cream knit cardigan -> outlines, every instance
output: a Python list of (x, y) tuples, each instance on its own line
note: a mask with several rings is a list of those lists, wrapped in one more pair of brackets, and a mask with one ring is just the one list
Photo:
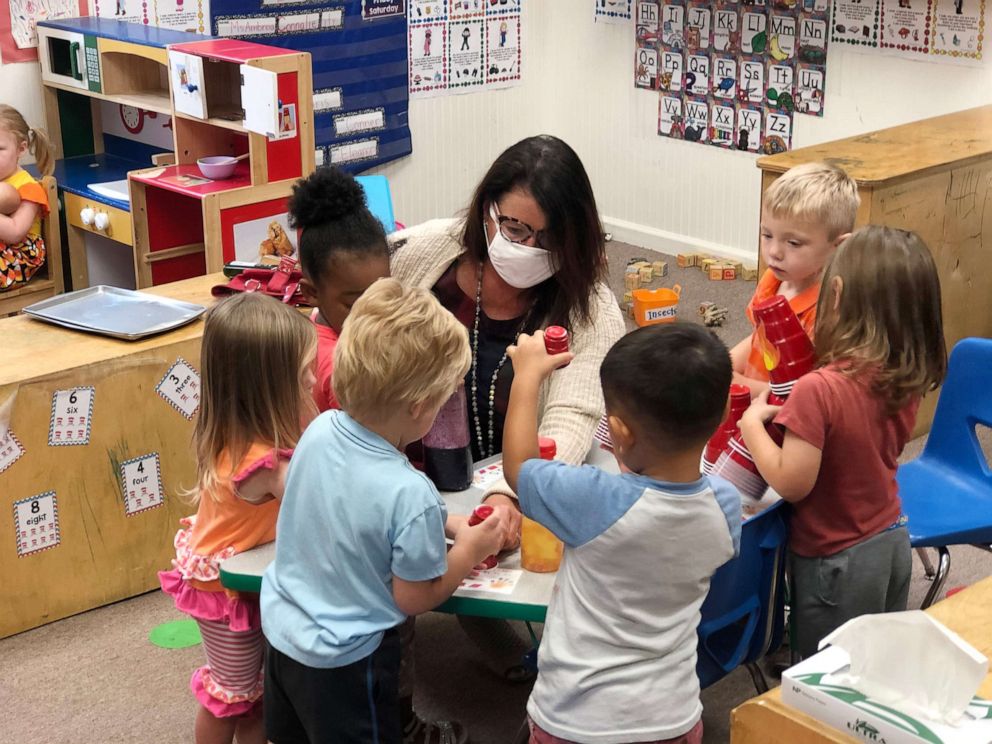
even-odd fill
[[(542, 386), (539, 405), (539, 427), (541, 435), (553, 438), (557, 445), (557, 459), (573, 464), (583, 462), (591, 444), (593, 433), (604, 411), (604, 406), (599, 377), (600, 364), (608, 350), (625, 333), (625, 325), (615, 297), (606, 284), (601, 282), (595, 286), (591, 300), (591, 320), (587, 323), (573, 323), (570, 329), (570, 349), (576, 356), (566, 368), (555, 371)], [(465, 250), (460, 242), (463, 226), (462, 220), (442, 219), (429, 221), (390, 235), (392, 276), (407, 285), (428, 288), (432, 288), (448, 268)], [(503, 481), (487, 491), (513, 494)]]

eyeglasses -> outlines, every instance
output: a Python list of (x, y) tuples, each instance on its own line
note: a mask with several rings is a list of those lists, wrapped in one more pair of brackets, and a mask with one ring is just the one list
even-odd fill
[(494, 202), (495, 217), (500, 233), (509, 241), (517, 243), (525, 243), (533, 237), (535, 245), (544, 250), (548, 250), (544, 244), (544, 230), (535, 230), (529, 225), (514, 218), (499, 214), (499, 208)]

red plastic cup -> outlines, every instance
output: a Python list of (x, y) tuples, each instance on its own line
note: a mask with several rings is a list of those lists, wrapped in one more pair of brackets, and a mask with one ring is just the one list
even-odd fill
[(702, 468), (705, 474), (711, 474), (720, 455), (726, 447), (729, 440), (737, 432), (740, 418), (751, 403), (750, 389), (744, 385), (732, 384), (730, 388), (730, 409), (728, 415), (714, 433), (708, 442), (704, 451)]
[[(564, 353), (569, 351), (569, 335), (567, 330), (560, 326), (549, 326), (544, 333), (544, 339), (546, 350), (549, 355)], [(562, 366), (568, 366), (567, 364)]]
[(553, 460), (556, 455), (556, 443), (554, 439), (546, 437), (538, 437), (539, 449), (539, 455), (540, 459), (549, 460)]
[[(474, 526), (480, 524), (493, 513), (494, 509), (491, 505), (481, 504), (474, 509), (468, 520), (468, 526)], [(498, 564), (497, 555), (489, 555), (482, 562), (475, 566), (475, 569), (479, 570), (495, 568)]]

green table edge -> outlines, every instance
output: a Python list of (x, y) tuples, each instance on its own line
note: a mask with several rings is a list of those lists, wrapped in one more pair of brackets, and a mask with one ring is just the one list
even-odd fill
[(243, 592), (259, 593), (261, 588), (262, 576), (249, 576), (225, 571), (222, 564), (220, 568), (220, 580), (223, 587), (227, 589)]
[[(483, 599), (468, 597), (453, 596), (437, 607), (434, 611), (453, 614), (530, 622), (544, 623), (546, 618), (546, 606), (495, 601), (491, 599)], [(236, 591), (258, 593), (261, 587), (261, 577), (230, 573), (220, 567), (220, 579), (223, 586)]]

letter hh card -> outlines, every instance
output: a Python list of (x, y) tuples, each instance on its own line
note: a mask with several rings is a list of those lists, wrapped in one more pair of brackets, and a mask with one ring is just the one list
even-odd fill
[(639, 0), (635, 11), (636, 15), (635, 78), (635, 86), (640, 88), (653, 89), (658, 89), (660, 8), (659, 3), (655, 0)]

